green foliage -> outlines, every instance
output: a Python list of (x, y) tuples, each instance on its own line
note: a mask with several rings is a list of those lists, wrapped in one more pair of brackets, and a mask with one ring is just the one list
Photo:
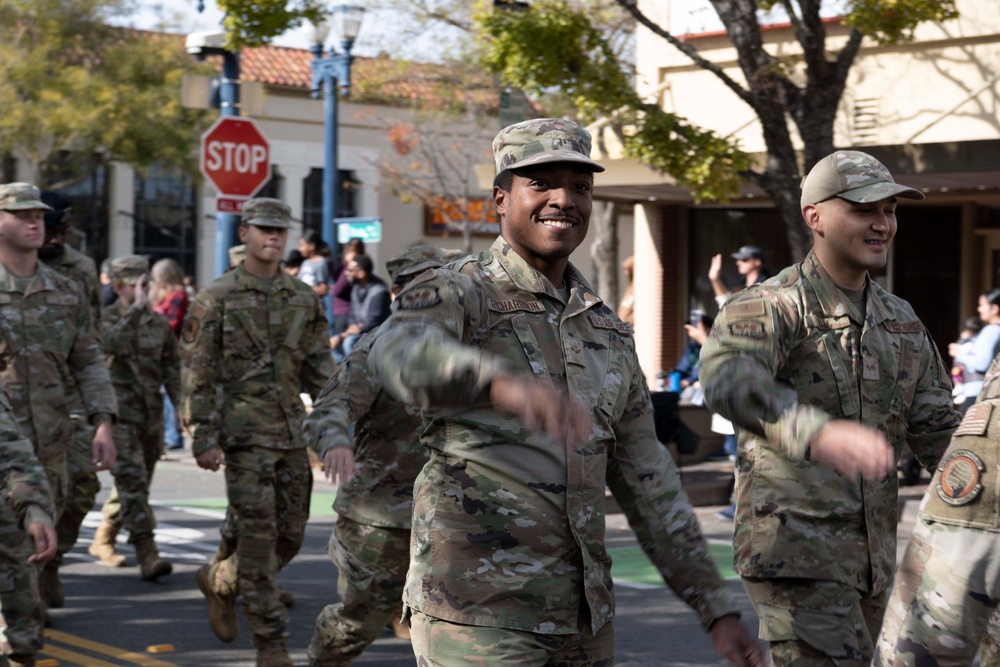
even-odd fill
[(4, 64), (0, 77), (0, 154), (12, 154), (36, 169), (44, 182), (50, 170), (66, 171), (59, 157), (67, 152), (75, 155), (74, 171), (82, 175), (92, 160), (120, 159), (142, 167), (158, 161), (170, 165), (188, 164), (205, 114), (180, 107), (180, 85), (183, 72), (195, 68), (178, 37), (111, 27), (104, 22), (122, 9), (121, 3), (98, 0), (32, 0), (28, 2), (0, 1), (0, 58)]
[(223, 25), (227, 32), (227, 48), (235, 51), (245, 47), (260, 46), (288, 30), (299, 26), (305, 21), (317, 23), (325, 18), (324, 3), (320, 0), (296, 0), (292, 2), (285, 0), (216, 0), (216, 4), (225, 14)]
[(958, 13), (954, 0), (852, 0), (845, 22), (883, 44), (891, 44), (911, 40), (916, 26), (924, 21), (942, 21), (957, 18)]
[(476, 14), (485, 67), (501, 76), (502, 82), (536, 94), (555, 88), (572, 100), (582, 121), (587, 122), (612, 115), (620, 129), (627, 156), (635, 157), (674, 177), (678, 184), (690, 190), (697, 200), (726, 200), (740, 192), (740, 172), (750, 167), (750, 157), (731, 141), (713, 132), (695, 127), (684, 119), (645, 102), (635, 93), (631, 77), (621, 66), (602, 30), (585, 12), (558, 0), (536, 0), (528, 9), (518, 12), (481, 10)]

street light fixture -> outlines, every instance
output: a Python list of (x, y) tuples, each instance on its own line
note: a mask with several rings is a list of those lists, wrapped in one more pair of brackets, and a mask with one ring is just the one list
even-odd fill
[(337, 150), (338, 144), (337, 129), (338, 85), (346, 98), (350, 90), (351, 50), (360, 30), (365, 8), (357, 6), (339, 5), (332, 8), (331, 21), (335, 38), (339, 38), (342, 54), (337, 54), (332, 46), (324, 59), (324, 44), (330, 32), (331, 25), (325, 22), (311, 26), (310, 34), (314, 58), (312, 62), (312, 97), (318, 98), (322, 89), (325, 98), (324, 109), (325, 136), (324, 141), (323, 206), (322, 237), (329, 244), (332, 260), (336, 263), (339, 257), (334, 219), (336, 215)]

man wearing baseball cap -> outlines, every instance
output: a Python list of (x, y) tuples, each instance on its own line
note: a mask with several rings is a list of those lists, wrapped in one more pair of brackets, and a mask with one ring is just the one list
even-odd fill
[(233, 642), (239, 633), (234, 603), (240, 594), (260, 667), (291, 667), (286, 645), (288, 613), (280, 599), (276, 575), (301, 549), (308, 517), (312, 475), (302, 429), (305, 413), (300, 390), (316, 397), (334, 369), (329, 353), (325, 312), (312, 288), (279, 269), (291, 223), (289, 207), (277, 199), (257, 198), (245, 202), (238, 232), (245, 247), (245, 257), (232, 269), (201, 290), (187, 313), (181, 340), (182, 370), (182, 414), (192, 437), (192, 449), (199, 467), (217, 472), (224, 464), (227, 494), (236, 534), (235, 551), (219, 548), (226, 555), (201, 568), (197, 574), (198, 585), (207, 602), (210, 625), (221, 641)]
[(700, 379), (708, 406), (734, 423), (739, 439), (735, 552), (736, 567), (760, 618), (760, 638), (769, 641), (774, 664), (869, 665), (881, 623), (895, 561), (897, 510), (896, 462), (906, 444), (928, 470), (937, 465), (960, 418), (952, 407), (949, 377), (935, 345), (908, 303), (884, 291), (868, 273), (884, 268), (896, 229), (898, 198), (923, 199), (918, 190), (896, 183), (886, 167), (865, 152), (835, 151), (817, 163), (802, 182), (801, 211), (815, 242), (805, 261), (787, 268), (772, 280), (740, 292), (723, 306), (701, 355)]
[[(95, 427), (90, 439), (90, 462), (99, 470), (111, 468), (116, 460), (111, 428), (117, 413), (117, 405), (89, 302), (74, 281), (39, 261), (38, 252), (45, 242), (44, 214), (53, 209), (43, 201), (39, 189), (28, 183), (0, 184), (0, 335), (7, 345), (0, 357), (0, 383), (11, 398), (22, 434), (31, 441), (49, 479), (58, 523), (69, 499), (69, 460), (76, 430), (71, 417), (74, 396), (79, 395), (81, 417)], [(63, 598), (56, 558), (43, 569), (41, 591), (51, 606), (62, 606)]]
[(590, 158), (591, 136), (580, 125), (563, 119), (543, 118), (518, 123), (502, 130), (492, 143), (496, 169), (492, 201), (501, 217), (501, 233), (489, 250), (416, 277), (399, 295), (369, 351), (369, 366), (387, 394), (426, 411), (421, 441), (431, 455), (414, 488), (410, 566), (403, 595), (404, 617), (409, 619), (414, 652), (420, 664), (467, 666), (471, 654), (497, 665), (602, 664), (613, 662), (614, 595), (605, 536), (605, 487), (609, 487), (636, 530), (641, 545), (672, 588), (695, 610), (723, 655), (735, 665), (762, 665), (760, 649), (739, 622), (734, 602), (716, 570), (674, 464), (655, 436), (650, 399), (638, 364), (631, 329), (595, 293), (568, 257), (586, 238), (591, 213), (594, 174), (605, 169)]

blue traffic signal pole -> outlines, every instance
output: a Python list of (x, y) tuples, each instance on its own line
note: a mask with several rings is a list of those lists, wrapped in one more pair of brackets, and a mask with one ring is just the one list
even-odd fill
[[(221, 53), (223, 57), (223, 66), (219, 89), (220, 99), (220, 116), (225, 117), (238, 117), (240, 113), (239, 99), (240, 95), (239, 83), (240, 71), (239, 53), (225, 50)], [(230, 213), (218, 213), (216, 220), (216, 260), (215, 273), (216, 277), (222, 275), (229, 267), (229, 249), (235, 245), (236, 230), (240, 216)]]
[(312, 64), (312, 96), (317, 99), (321, 88), (324, 94), (324, 167), (322, 186), (323, 202), (322, 237), (329, 245), (332, 262), (336, 265), (339, 261), (340, 250), (337, 241), (335, 224), (338, 168), (337, 154), (338, 142), (338, 88), (342, 89), (344, 97), (348, 95), (350, 87), (350, 69), (353, 58), (350, 54), (352, 43), (345, 40), (342, 44), (344, 53), (340, 55), (332, 53), (328, 58), (323, 58), (323, 45), (315, 44), (312, 49), (314, 57)]

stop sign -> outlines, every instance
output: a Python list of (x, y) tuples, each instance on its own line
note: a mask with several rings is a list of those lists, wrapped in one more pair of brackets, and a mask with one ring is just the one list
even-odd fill
[(215, 186), (221, 196), (245, 198), (251, 197), (270, 179), (270, 163), (269, 144), (253, 120), (237, 117), (224, 117), (217, 120), (202, 136), (200, 167), (202, 174)]

